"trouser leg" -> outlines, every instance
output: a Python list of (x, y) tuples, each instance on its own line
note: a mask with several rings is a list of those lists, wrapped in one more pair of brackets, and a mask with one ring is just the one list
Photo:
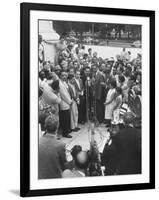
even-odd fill
[(60, 111), (60, 116), (59, 114), (60, 120), (60, 128), (62, 129), (63, 135), (67, 135), (69, 130), (70, 130), (70, 110), (64, 110)]

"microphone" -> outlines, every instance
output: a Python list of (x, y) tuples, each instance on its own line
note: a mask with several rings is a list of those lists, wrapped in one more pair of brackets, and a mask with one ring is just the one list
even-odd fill
[(90, 77), (88, 75), (87, 78), (88, 85), (90, 88), (91, 83), (90, 82)]

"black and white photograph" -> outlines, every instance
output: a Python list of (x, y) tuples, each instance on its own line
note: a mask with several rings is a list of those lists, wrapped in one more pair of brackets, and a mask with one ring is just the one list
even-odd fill
[(142, 105), (142, 36), (141, 25), (137, 25), (113, 23), (102, 23), (84, 22), (45, 20), (39, 20), (38, 51), (39, 89), (39, 141), (38, 164), (38, 179), (66, 178), (76, 178), (81, 177), (119, 175), (140, 174), (142, 170), (141, 153), (141, 139), (142, 119), (141, 115)]
[(21, 62), (22, 86), (21, 90), (22, 110), (21, 128), (22, 132), (21, 139), (21, 196), (82, 193), (123, 190), (133, 190), (154, 188), (154, 149), (155, 145), (154, 132), (154, 62), (154, 11), (126, 10), (122, 9), (100, 8), (73, 6), (65, 6), (41, 4), (22, 4), (22, 43)]

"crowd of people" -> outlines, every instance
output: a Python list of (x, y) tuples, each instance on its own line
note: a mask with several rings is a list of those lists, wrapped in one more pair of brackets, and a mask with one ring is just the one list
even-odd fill
[[(80, 44), (75, 44), (66, 41), (64, 37), (60, 37), (60, 42), (56, 45), (57, 53), (54, 63), (45, 60), (45, 54), (42, 42), (42, 36), (39, 35), (39, 125), (45, 136), (40, 139), (39, 158), (39, 178), (52, 178), (88, 176), (92, 173), (88, 170), (90, 163), (90, 152), (84, 152), (80, 146), (76, 146), (72, 151), (73, 162), (71, 167), (66, 164), (65, 148), (62, 142), (59, 140), (61, 136), (68, 138), (73, 137), (69, 134), (80, 130), (79, 125), (91, 121), (98, 125), (103, 124), (107, 127), (117, 126), (123, 123), (124, 116), (131, 111), (132, 119), (137, 118), (141, 119), (141, 111), (136, 113), (136, 107), (133, 102), (136, 96), (141, 96), (142, 91), (141, 78), (142, 78), (141, 69), (142, 63), (141, 54), (137, 54), (137, 58), (131, 59), (131, 52), (123, 48), (121, 54), (114, 57), (108, 58), (105, 54), (105, 58), (99, 57), (97, 52), (93, 52), (90, 47), (87, 51), (84, 45)], [(115, 170), (109, 174), (120, 174), (115, 166)], [(136, 128), (131, 128), (134, 130), (127, 132), (136, 132)], [(105, 163), (105, 159), (103, 159), (102, 163)], [(111, 165), (110, 169), (114, 169)], [(105, 155), (105, 158), (110, 156)]]

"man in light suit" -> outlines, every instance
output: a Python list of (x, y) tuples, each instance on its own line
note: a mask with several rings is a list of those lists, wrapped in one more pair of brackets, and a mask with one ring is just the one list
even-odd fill
[(80, 77), (80, 70), (76, 70), (75, 74), (74, 83), (75, 88), (78, 94), (79, 99), (78, 110), (78, 119), (79, 123), (83, 123), (84, 122), (84, 118), (85, 118), (83, 115), (84, 111), (83, 113), (84, 103), (84, 90), (83, 83)]
[(70, 107), (72, 104), (71, 95), (70, 97), (69, 88), (67, 82), (66, 83), (68, 74), (66, 71), (61, 71), (60, 80), (60, 85), (59, 83), (60, 90), (59, 90), (61, 98), (60, 107), (59, 117), (60, 123), (60, 128), (62, 129), (62, 133), (64, 137), (71, 138), (72, 136), (68, 134), (71, 132), (70, 129)]
[(51, 115), (47, 117), (45, 121), (45, 126), (47, 131), (46, 134), (41, 137), (39, 141), (39, 145), (38, 162), (38, 178), (41, 179), (60, 178), (61, 178), (62, 174), (62, 172), (64, 169), (65, 164), (66, 160), (65, 147), (63, 142), (57, 140), (55, 136), (57, 131), (58, 125), (58, 120), (56, 115)]

